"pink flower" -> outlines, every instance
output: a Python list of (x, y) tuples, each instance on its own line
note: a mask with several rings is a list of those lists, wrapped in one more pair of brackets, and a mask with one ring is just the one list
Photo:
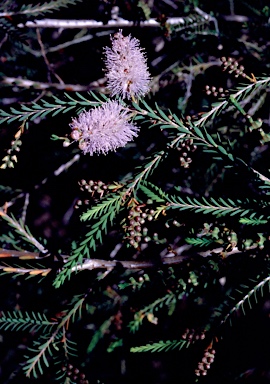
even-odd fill
[(116, 101), (109, 101), (100, 106), (89, 111), (80, 113), (78, 118), (73, 118), (72, 122), (70, 126), (72, 129), (71, 135), (72, 139), (79, 142), (79, 147), (85, 154), (89, 152), (91, 156), (95, 153), (100, 154), (100, 153), (105, 154), (110, 151), (114, 151), (119, 147), (123, 147), (130, 141), (137, 137), (138, 128), (129, 122), (130, 116), (128, 116), (128, 111), (120, 104)]
[(112, 48), (106, 47), (105, 50), (105, 63), (107, 72), (108, 84), (107, 86), (112, 96), (117, 95), (121, 96), (124, 98), (140, 97), (145, 95), (149, 90), (150, 76), (146, 62), (145, 54), (139, 44), (139, 40), (130, 36), (131, 35), (124, 37), (121, 30), (112, 37)]

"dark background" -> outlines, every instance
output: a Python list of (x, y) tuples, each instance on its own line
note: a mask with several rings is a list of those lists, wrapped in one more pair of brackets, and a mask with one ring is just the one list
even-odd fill
[[(119, 6), (121, 17), (134, 21), (134, 27), (123, 30), (123, 34), (130, 34), (139, 39), (147, 54), (149, 70), (154, 79), (159, 76), (154, 93), (146, 99), (151, 106), (155, 103), (178, 114), (195, 115), (208, 109), (215, 99), (205, 93), (205, 85), (230, 88), (238, 85), (239, 80), (222, 71), (219, 63), (222, 56), (235, 58), (245, 66), (245, 71), (260, 76), (269, 73), (269, 57), (270, 9), (268, 1), (154, 1), (151, 7), (151, 17), (160, 19), (194, 14), (194, 5), (217, 18), (220, 34), (213, 36), (213, 26), (197, 29), (190, 26), (179, 32), (169, 31), (165, 28), (142, 28), (139, 23), (145, 17), (137, 1), (104, 1), (85, 1), (45, 16), (66, 19), (99, 19), (105, 24), (110, 18), (111, 6)], [(166, 134), (142, 128), (143, 134), (128, 146), (106, 156), (84, 156), (67, 171), (56, 177), (52, 173), (79, 151), (74, 145), (64, 149), (61, 141), (51, 141), (52, 134), (64, 137), (70, 134), (70, 124), (73, 112), (31, 122), (22, 137), (23, 144), (14, 169), (0, 170), (1, 206), (22, 191), (30, 194), (26, 222), (35, 237), (44, 241), (51, 252), (70, 253), (70, 243), (82, 237), (86, 230), (79, 218), (80, 211), (74, 209), (75, 202), (85, 196), (79, 191), (78, 180), (85, 179), (101, 180), (105, 182), (119, 181), (155, 150), (163, 149), (166, 144)], [(122, 332), (126, 345), (110, 354), (105, 353), (109, 336), (105, 335), (91, 355), (85, 353), (91, 337), (87, 324), (101, 324), (104, 312), (92, 319), (86, 318), (80, 327), (72, 329), (80, 346), (79, 355), (74, 361), (90, 383), (193, 383), (196, 379), (194, 371), (204, 349), (203, 343), (181, 352), (130, 354), (129, 347), (154, 341), (180, 338), (185, 328), (198, 325), (223, 292), (213, 293), (207, 309), (183, 302), (171, 318), (166, 315), (166, 310), (161, 310), (158, 327), (147, 323), (135, 336), (123, 327)], [(84, 33), (94, 35), (91, 40), (46, 54), (52, 70), (48, 68), (42, 56), (37, 58), (29, 49), (40, 52), (35, 29), (16, 30), (15, 26), (28, 17), (16, 15), (10, 21), (15, 30), (0, 47), (0, 73), (2, 78), (9, 76), (49, 83), (58, 83), (53, 71), (67, 84), (78, 84), (87, 86), (94, 81), (104, 78), (103, 48), (110, 44), (110, 34), (114, 32), (113, 28), (90, 29)], [(264, 298), (245, 316), (239, 314), (233, 321), (233, 327), (225, 326), (219, 339), (216, 359), (207, 376), (200, 379), (204, 383), (270, 383), (269, 356), (269, 294), (266, 288)], [(19, 277), (12, 280), (8, 274), (0, 278), (0, 310), (41, 311), (52, 317), (74, 297), (93, 285), (87, 272), (82, 274), (57, 291), (51, 287), (52, 277), (39, 283)], [(205, 193), (207, 172), (212, 162), (211, 156), (205, 156), (203, 161), (200, 153), (195, 152), (190, 171), (182, 168), (174, 155), (170, 156), (151, 180), (168, 190), (174, 186), (184, 185), (199, 194)], [(24, 377), (19, 367), (35, 335), (20, 332), (2, 331), (0, 335), (0, 383), (27, 383), (36, 381)], [(14, 105), (31, 103), (34, 99), (47, 98), (52, 94), (63, 97), (63, 93), (52, 87), (44, 93), (39, 90), (1, 84), (0, 93), (1, 108), (5, 110)], [(228, 172), (223, 184), (216, 183), (212, 191), (214, 196), (246, 197), (254, 195), (248, 177)], [(64, 30), (44, 29), (40, 31), (45, 49), (72, 40), (79, 30)], [(17, 123), (5, 124), (1, 125), (0, 155), (4, 157), (18, 128)], [(269, 149), (267, 144), (254, 164), (263, 173), (270, 169)], [(156, 295), (153, 286), (140, 297), (130, 298), (136, 308), (146, 306)], [(239, 157), (250, 159), (254, 141), (258, 139), (255, 133), (248, 135), (246, 145), (239, 149)], [(269, 93), (259, 115), (269, 131)], [(11, 230), (5, 222), (1, 221), (1, 247), (10, 248), (9, 242), (2, 236)], [(113, 233), (97, 254), (102, 259), (114, 242)], [(23, 202), (18, 198), (11, 210), (18, 218), (22, 212)], [(227, 116), (215, 127), (237, 125), (233, 116)], [(41, 383), (54, 382), (54, 373), (50, 371), (37, 380)], [(200, 63), (210, 63), (207, 68), (198, 69), (190, 76), (190, 67)], [(130, 308), (123, 305), (122, 314), (124, 322), (131, 319)], [(114, 286), (114, 275), (106, 280), (100, 290), (106, 291), (106, 286)], [(18, 1), (8, 3), (9, 9), (24, 4)], [(181, 71), (168, 70), (169, 66), (182, 67)], [(119, 256), (125, 259), (131, 255), (122, 251)], [(5, 38), (7, 31), (2, 27), (1, 39)], [(189, 96), (186, 90), (192, 81)], [(259, 273), (260, 265), (256, 264)]]

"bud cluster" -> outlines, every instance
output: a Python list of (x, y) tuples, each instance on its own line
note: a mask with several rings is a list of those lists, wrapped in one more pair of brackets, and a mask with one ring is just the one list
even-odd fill
[(77, 367), (75, 367), (71, 364), (70, 364), (62, 366), (62, 371), (66, 371), (66, 374), (74, 384), (89, 384), (89, 381), (85, 379), (86, 375), (80, 371)]
[(182, 339), (188, 340), (189, 342), (193, 342), (198, 340), (202, 340), (205, 339), (205, 330), (201, 331), (196, 331), (193, 329), (186, 328), (183, 334), (182, 335)]
[(239, 65), (238, 61), (230, 57), (229, 58), (223, 57), (221, 58), (223, 70), (228, 70), (229, 74), (234, 73), (235, 77), (239, 77), (240, 76), (244, 78), (247, 77), (246, 73), (244, 72), (244, 68), (245, 69), (243, 65)]
[(183, 168), (188, 168), (190, 163), (192, 162), (192, 160), (190, 156), (190, 153), (195, 151), (197, 148), (197, 146), (193, 144), (193, 139), (188, 139), (184, 141), (183, 141), (179, 147), (177, 149), (180, 153), (180, 160), (181, 166), (185, 167)]
[(213, 242), (217, 242), (223, 246), (224, 250), (228, 251), (232, 249), (238, 245), (239, 244), (239, 240), (236, 232), (232, 229), (226, 228), (228, 227), (223, 225), (225, 224), (209, 225), (208, 223), (204, 223), (204, 227), (200, 233), (199, 234), (200, 237), (205, 237), (212, 238)]
[(143, 286), (146, 283), (150, 281), (149, 275), (147, 274), (143, 274), (143, 276), (139, 276), (138, 280), (137, 280), (133, 277), (131, 277), (129, 278), (130, 284), (132, 287), (133, 291), (138, 290), (140, 290)]
[(210, 87), (209, 85), (206, 85), (205, 89), (208, 96), (213, 95), (211, 96), (222, 98), (228, 95), (228, 90), (224, 90), (222, 87), (218, 87), (218, 88), (214, 86)]
[[(236, 233), (232, 230), (226, 227), (222, 228), (219, 234), (219, 238), (222, 239), (223, 243), (226, 247), (226, 250), (229, 250), (237, 246), (238, 242), (238, 238)], [(217, 231), (216, 233), (218, 233)]]
[[(261, 250), (265, 247), (265, 243), (267, 240), (263, 233), (257, 233), (257, 238), (255, 239), (247, 238), (242, 241), (243, 242), (243, 246), (245, 250), (248, 250), (252, 248), (257, 248), (257, 247)], [(268, 237), (268, 240), (270, 240), (270, 237)]]
[(2, 169), (10, 168), (14, 168), (14, 162), (17, 163), (17, 155), (13, 153), (15, 152), (13, 151), (18, 152), (20, 151), (20, 147), (22, 144), (22, 140), (21, 142), (20, 137), (22, 132), (21, 129), (16, 133), (15, 138), (15, 140), (12, 140), (11, 143), (11, 149), (10, 147), (7, 151), (7, 155), (2, 159), (3, 163), (0, 167)]
[(216, 351), (213, 349), (208, 349), (204, 351), (204, 355), (201, 361), (201, 362), (198, 363), (198, 367), (195, 371), (195, 374), (198, 376), (206, 376), (208, 371), (211, 367), (211, 364), (214, 362), (215, 356)]
[(128, 223), (123, 226), (124, 230), (126, 231), (127, 235), (126, 239), (128, 239), (130, 245), (132, 245), (135, 249), (139, 246), (142, 241), (146, 243), (152, 240), (158, 240), (158, 234), (154, 232), (151, 238), (149, 235), (149, 229), (146, 222), (151, 222), (154, 218), (155, 211), (153, 209), (145, 208), (145, 206), (137, 206), (130, 209), (128, 217)]
[(199, 284), (198, 279), (198, 275), (193, 271), (189, 271), (189, 276), (188, 283), (193, 285), (194, 286), (198, 286)]
[(79, 181), (80, 190), (88, 193), (87, 198), (86, 198), (82, 200), (81, 199), (77, 200), (76, 204), (74, 208), (77, 209), (84, 204), (85, 205), (90, 205), (100, 200), (103, 196), (109, 192), (108, 185), (101, 181), (97, 181), (89, 180), (88, 182), (84, 179), (83, 179)]

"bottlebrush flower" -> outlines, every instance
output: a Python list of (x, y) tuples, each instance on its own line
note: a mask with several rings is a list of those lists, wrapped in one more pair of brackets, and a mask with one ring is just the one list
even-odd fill
[(146, 62), (145, 54), (140, 46), (139, 40), (130, 36), (131, 35), (124, 37), (121, 30), (112, 37), (112, 48), (106, 47), (105, 50), (105, 57), (106, 73), (108, 81), (107, 86), (112, 96), (117, 95), (121, 96), (124, 98), (140, 97), (145, 95), (149, 90), (150, 76)]
[(78, 118), (73, 118), (72, 122), (70, 126), (72, 130), (71, 136), (75, 141), (79, 141), (79, 147), (85, 154), (89, 152), (91, 156), (95, 153), (100, 154), (100, 153), (105, 154), (110, 151), (114, 151), (119, 147), (123, 147), (130, 141), (137, 137), (138, 128), (128, 121), (130, 118), (126, 109), (116, 101), (108, 101), (101, 106), (79, 114)]

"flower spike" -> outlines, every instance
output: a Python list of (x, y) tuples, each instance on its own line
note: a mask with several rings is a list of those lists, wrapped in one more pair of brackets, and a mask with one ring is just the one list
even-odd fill
[(131, 35), (124, 37), (121, 30), (112, 37), (112, 48), (106, 47), (105, 50), (105, 62), (108, 81), (108, 85), (107, 86), (112, 96), (118, 95), (123, 98), (133, 99), (135, 98), (144, 96), (148, 91), (149, 93), (150, 74), (147, 67), (145, 54), (140, 46), (139, 40), (130, 36)]
[(137, 137), (138, 128), (129, 122), (130, 117), (126, 109), (116, 101), (109, 101), (100, 106), (89, 111), (85, 111), (79, 114), (78, 118), (73, 118), (72, 122), (70, 126), (72, 129), (71, 135), (72, 139), (79, 142), (79, 147), (85, 154), (89, 152), (91, 156), (95, 153), (100, 154), (106, 154), (110, 151), (114, 151), (119, 147), (123, 147), (130, 141)]

